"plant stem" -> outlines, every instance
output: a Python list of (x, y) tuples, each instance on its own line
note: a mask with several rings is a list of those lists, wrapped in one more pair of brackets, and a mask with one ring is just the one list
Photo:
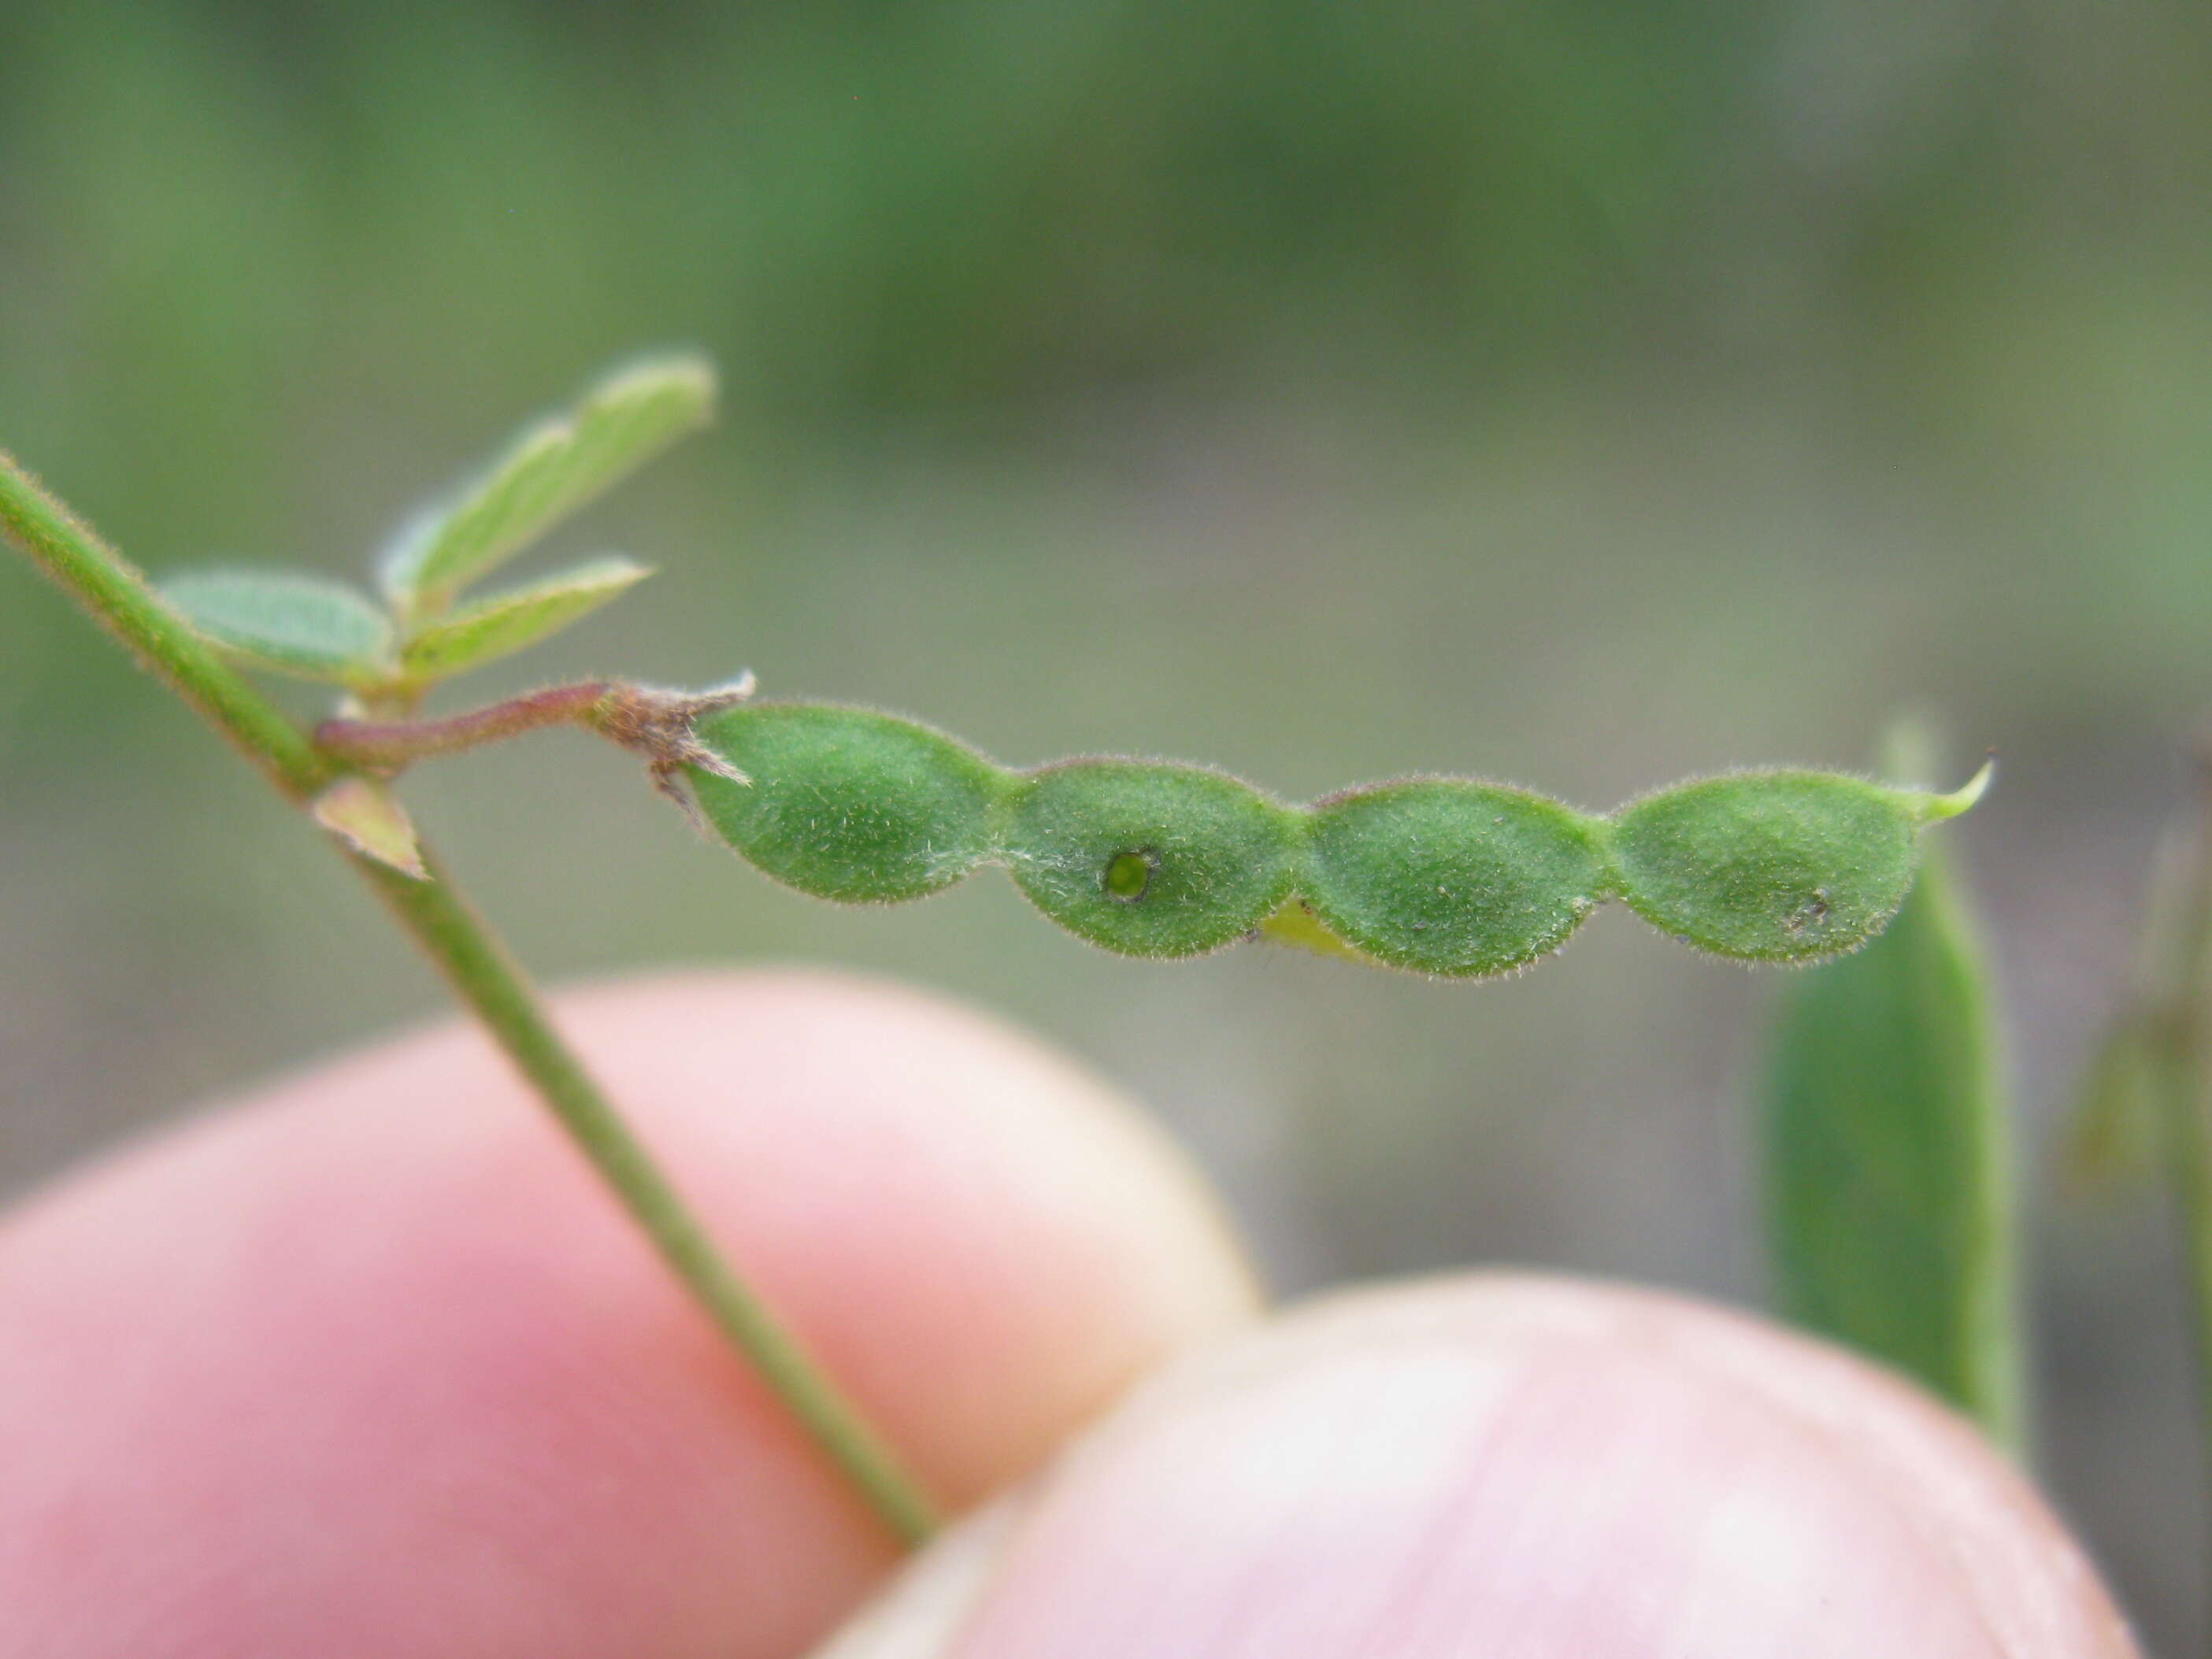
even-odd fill
[[(897, 1458), (767, 1307), (721, 1260), (706, 1231), (553, 1026), (532, 985), (499, 939), (459, 894), (426, 850), (431, 879), (418, 880), (362, 855), (347, 855), (513, 1061), (716, 1326), (744, 1357), (896, 1534), (919, 1543), (936, 1525), (932, 1505)], [(304, 807), (340, 774), (296, 726), (198, 638), (135, 568), (6, 453), (0, 451), (0, 527), (22, 545), (36, 564), (252, 760), (288, 799)]]
[(617, 681), (592, 681), (549, 688), (457, 715), (434, 720), (326, 720), (315, 729), (315, 744), (322, 753), (349, 765), (392, 775), (419, 760), (458, 753), (553, 726), (570, 723), (595, 732), (646, 758), (655, 787), (678, 805), (703, 836), (711, 833), (680, 780), (687, 769), (698, 769), (744, 786), (750, 779), (696, 736), (700, 720), (750, 700), (755, 686), (750, 672), (726, 685), (696, 693), (665, 690)]
[(381, 771), (397, 771), (417, 760), (458, 753), (558, 724), (589, 724), (592, 714), (617, 687), (611, 682), (594, 681), (554, 687), (459, 714), (434, 720), (380, 721), (336, 719), (321, 722), (314, 733), (319, 749), (349, 764)]
[(902, 1540), (920, 1543), (935, 1528), (932, 1506), (890, 1449), (760, 1298), (725, 1264), (702, 1226), (548, 1020), (534, 988), (503, 945), (453, 889), (434, 856), (424, 850), (431, 879), (417, 880), (381, 864), (356, 857), (386, 902), (526, 1076), (701, 1305)]
[(279, 791), (297, 804), (309, 799), (337, 775), (301, 731), (223, 661), (153, 589), (142, 573), (106, 544), (4, 450), (0, 450), (0, 528), (10, 532), (40, 568), (268, 776)]

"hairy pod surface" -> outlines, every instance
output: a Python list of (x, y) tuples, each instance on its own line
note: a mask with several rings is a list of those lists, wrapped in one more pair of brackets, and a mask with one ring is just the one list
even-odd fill
[(927, 726), (872, 710), (823, 704), (772, 702), (730, 709), (703, 722), (696, 735), (755, 781), (745, 786), (696, 769), (690, 775), (702, 811), (720, 836), (763, 872), (805, 893), (848, 902), (890, 902), (925, 896), (961, 879), (993, 854), (992, 809), (1012, 780), (951, 738)]
[(1303, 842), (1301, 816), (1237, 779), (1206, 769), (1174, 763), (1105, 759), (1067, 762), (1027, 774), (1008, 808), (1001, 849), (1022, 891), (1052, 920), (1092, 943), (1127, 954), (1166, 958), (1219, 949), (1256, 928), (1295, 890)]
[(1740, 959), (1799, 963), (1815, 961), (1856, 948), (1879, 932), (1899, 907), (1913, 880), (1923, 797), (1841, 775), (1777, 770), (1732, 775), (1674, 786), (1624, 808), (1614, 818), (1613, 842), (1625, 901), (1650, 922), (1706, 950)]
[(1477, 976), (1510, 972), (1559, 948), (1607, 894), (1609, 877), (1603, 824), (1547, 799), (1509, 787), (1439, 777), (1377, 785), (1324, 800), (1312, 809), (1310, 872), (1304, 898), (1322, 923), (1356, 950), (1392, 965), (1442, 975)]
[(874, 710), (804, 702), (764, 702), (729, 708), (701, 722), (695, 736), (753, 781), (743, 785), (695, 768), (689, 775), (708, 823), (762, 872), (801, 891), (843, 902), (889, 903), (947, 887), (986, 861), (1006, 865), (1025, 896), (1060, 927), (1108, 950), (1143, 957), (1192, 957), (1258, 932), (1431, 975), (1470, 978), (1513, 971), (1561, 947), (1601, 901), (1620, 896), (1652, 924), (1701, 949), (1740, 960), (1807, 963), (1855, 949), (1884, 927), (1912, 884), (1921, 827), (1968, 810), (1988, 773), (1949, 796), (1891, 788), (1846, 775), (1803, 770), (1742, 773), (1677, 785), (1601, 818), (1522, 789), (1461, 778), (1418, 778), (1365, 787), (1298, 809), (1232, 777), (1201, 766), (1117, 758), (1073, 760), (1018, 773), (1000, 768), (933, 728)]

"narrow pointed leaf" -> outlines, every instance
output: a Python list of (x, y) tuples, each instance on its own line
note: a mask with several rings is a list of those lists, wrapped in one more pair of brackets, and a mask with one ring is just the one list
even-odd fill
[(558, 633), (625, 592), (651, 572), (647, 567), (617, 557), (596, 561), (545, 580), (483, 599), (417, 630), (408, 641), (401, 653), (404, 673), (416, 683), (446, 678), (517, 652)]
[(386, 561), (383, 578), (387, 592), (416, 616), (435, 616), (468, 584), (482, 577), (679, 437), (706, 422), (712, 410), (716, 383), (711, 365), (698, 358), (679, 357), (633, 364), (600, 382), (574, 409), (529, 428), (496, 463), (449, 501), (422, 515), (408, 527)]
[(340, 779), (315, 799), (311, 810), (317, 821), (358, 852), (422, 881), (429, 878), (410, 817), (387, 785), (368, 777), (356, 775)]
[(348, 586), (309, 575), (282, 571), (232, 570), (189, 574), (163, 585), (163, 594), (198, 631), (229, 654), (252, 666), (297, 678), (352, 685), (374, 683), (386, 672), (392, 639), (392, 623), (368, 599)]
[(1856, 955), (1803, 972), (1785, 988), (1765, 1083), (1764, 1128), (1765, 1198), (1776, 1286), (1783, 1312), (1797, 1322), (1895, 1366), (1977, 1419), (1997, 1443), (2017, 1447), (2023, 1423), (2009, 1124), (1984, 952), (1953, 885), (1942, 848), (1929, 847), (1917, 884), (1884, 934)]
[(2065, 1125), (2059, 1155), (2059, 1170), (2067, 1185), (2079, 1194), (2108, 1195), (2150, 1176), (2156, 1167), (2160, 1136), (2152, 1088), (2154, 1061), (2150, 1037), (2140, 1019), (2125, 1018), (2117, 1024), (2100, 1045)]
[(2177, 825), (2163, 837), (2151, 869), (2138, 953), (2122, 1010), (2113, 1021), (2081, 1084), (2062, 1146), (2062, 1170), (2079, 1188), (2110, 1190), (2174, 1158), (2174, 1146), (2191, 1139), (2187, 1126), (2172, 1123), (2179, 1097), (2194, 1098), (2203, 1054), (2202, 1031), (2212, 1028), (2212, 859), (2204, 849), (2203, 832)]

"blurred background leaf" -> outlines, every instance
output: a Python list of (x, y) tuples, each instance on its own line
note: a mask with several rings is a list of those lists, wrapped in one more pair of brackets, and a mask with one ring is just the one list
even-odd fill
[(2192, 811), (2177, 816), (2160, 843), (2145, 897), (2138, 962), (2110, 1032), (2086, 1077), (2064, 1146), (2076, 1172), (2087, 1178), (2104, 1177), (2108, 1191), (2118, 1177), (2154, 1165), (2164, 1177), (2176, 1233), (2176, 1267), (2189, 1289), (2201, 1421), (2197, 1462), (2212, 1486), (2212, 756), (2201, 740), (2195, 761), (2197, 798)]
[[(1763, 1096), (1763, 1192), (1777, 1305), (1789, 1319), (1911, 1375), (1971, 1417), (2000, 1445), (2018, 1452), (2025, 1428), (2012, 1119), (1984, 948), (1967, 915), (1942, 837), (1923, 836), (1919, 878), (1888, 930), (1856, 953), (1791, 976), (1780, 995)], [(1883, 776), (1900, 781), (1931, 780), (1925, 739), (1908, 732), (1893, 738)]]
[(2121, 1014), (2100, 1046), (2082, 1080), (2080, 1096), (2066, 1121), (2059, 1152), (2060, 1173), (2077, 1196), (2099, 1200), (2140, 1188), (2156, 1167), (2160, 1133), (2151, 1091), (2149, 1037), (2141, 1020), (2131, 1012)]
[[(1603, 808), (1681, 775), (1745, 763), (1850, 763), (1901, 701), (1943, 708), (1963, 744), (2008, 756), (2002, 792), (1947, 834), (1973, 867), (2012, 1028), (2027, 1163), (2040, 1158), (2130, 962), (2140, 871), (2177, 789), (2171, 743), (2204, 700), (2212, 618), (2212, 9), (2148, 0), (1505, 0), (1478, 7), (1310, 0), (844, 0), (287, 7), (246, 0), (0, 5), (0, 436), (155, 572), (283, 560), (354, 580), (392, 523), (615, 356), (682, 340), (722, 364), (723, 418), (544, 546), (547, 562), (616, 545), (663, 573), (582, 628), (456, 690), (471, 700), (574, 673), (707, 684), (749, 663), (769, 695), (842, 696), (913, 712), (1017, 763), (1115, 748), (1212, 762), (1299, 797), (1422, 768), (1494, 775)], [(1152, 1102), (1228, 1188), (1281, 1286), (1474, 1261), (1534, 1261), (1753, 1299), (1761, 1275), (1736, 1098), (1767, 985), (1605, 915), (1545, 971), (1490, 988), (1437, 987), (1276, 951), (1170, 967), (1113, 962), (1036, 926), (1002, 881), (902, 911), (842, 914), (775, 890), (689, 836), (620, 755), (552, 734), (409, 776), (408, 804), (548, 978), (665, 963), (801, 959), (917, 978), (1030, 1021)], [(0, 562), (0, 1181), (15, 1188), (186, 1103), (439, 1007), (437, 993), (299, 826), (23, 570)], [(2037, 1212), (2043, 1436), (2055, 1485), (2160, 1649), (2202, 1646), (2204, 1587), (2179, 1292), (2152, 1205)]]

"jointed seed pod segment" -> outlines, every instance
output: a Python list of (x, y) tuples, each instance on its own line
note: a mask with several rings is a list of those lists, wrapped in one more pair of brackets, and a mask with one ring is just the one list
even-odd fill
[(1559, 948), (1601, 902), (1615, 898), (1693, 947), (1736, 959), (1804, 963), (1851, 951), (1880, 932), (1911, 887), (1921, 828), (1967, 810), (1984, 787), (1988, 770), (1951, 795), (1896, 788), (1844, 775), (1793, 769), (1739, 773), (1673, 786), (1607, 816), (1589, 815), (1532, 792), (1472, 780), (1424, 777), (1364, 787), (1297, 808), (1223, 773), (1187, 764), (1119, 758), (1070, 760), (1024, 771), (1001, 768), (933, 728), (874, 710), (798, 701), (727, 708), (701, 723), (695, 735), (750, 783), (694, 769), (690, 778), (710, 827), (763, 872), (801, 891), (842, 902), (896, 902), (938, 891), (984, 863), (1002, 865), (1043, 914), (1079, 937), (1125, 955), (1164, 959), (1200, 954), (1261, 931), (1418, 972), (1469, 979), (1513, 971)]
[(1690, 945), (1740, 959), (1803, 963), (1850, 951), (1880, 931), (1911, 887), (1921, 827), (1971, 806), (1987, 774), (1951, 796), (1897, 789), (1844, 775), (1803, 771), (1746, 773), (1682, 784), (1600, 817), (1530, 792), (1472, 780), (1423, 777), (1364, 786), (1300, 808), (1205, 767), (1123, 758), (1081, 759), (1020, 771), (999, 767), (941, 732), (878, 711), (805, 702), (750, 703), (750, 678), (696, 695), (604, 680), (550, 689), (461, 715), (418, 721), (411, 711), (433, 683), (544, 637), (635, 582), (641, 568), (611, 561), (455, 609), (468, 586), (706, 414), (714, 400), (712, 366), (684, 356), (634, 364), (604, 380), (569, 410), (534, 428), (453, 498), (413, 523), (383, 563), (386, 609), (313, 576), (230, 573), (172, 583), (162, 626), (190, 625), (210, 645), (264, 669), (346, 684), (361, 707), (318, 727), (311, 771), (328, 762), (368, 775), (316, 800), (319, 820), (393, 867), (422, 875), (403, 809), (378, 783), (416, 760), (559, 723), (580, 724), (647, 757), (653, 780), (768, 875), (803, 891), (851, 903), (920, 898), (996, 862), (1044, 914), (1079, 937), (1122, 954), (1160, 959), (1199, 955), (1258, 932), (1338, 954), (1448, 977), (1510, 972), (1561, 947), (1599, 903), (1615, 897)]

